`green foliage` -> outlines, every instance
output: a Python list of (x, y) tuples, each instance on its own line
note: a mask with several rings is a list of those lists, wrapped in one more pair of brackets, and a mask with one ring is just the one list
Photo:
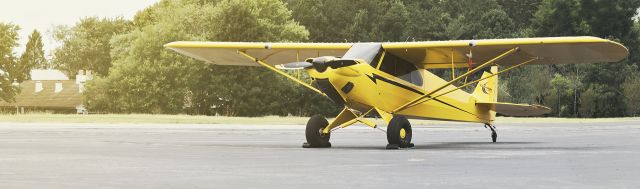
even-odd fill
[[(285, 115), (292, 113), (304, 115), (327, 110), (328, 100), (306, 89), (302, 89), (291, 82), (261, 67), (238, 67), (218, 66), (194, 60), (163, 48), (163, 43), (184, 40), (243, 41), (298, 41), (307, 40), (308, 31), (291, 19), (291, 13), (282, 2), (275, 0), (262, 1), (240, 0), (227, 0), (216, 3), (182, 0), (180, 1), (163, 1), (139, 13), (134, 20), (136, 28), (132, 31), (125, 34), (115, 36), (111, 41), (113, 47), (111, 51), (114, 63), (109, 75), (90, 82), (87, 87), (86, 104), (90, 109), (112, 112), (163, 113), (183, 113), (213, 115), (217, 114), (238, 116)], [(311, 99), (316, 103), (308, 103)], [(206, 28), (218, 28), (213, 30)]]
[(550, 93), (552, 73), (547, 66), (533, 65), (511, 71), (501, 77), (500, 83), (504, 83), (507, 92), (511, 97), (508, 101), (519, 103), (523, 103), (544, 104), (546, 96)]
[(309, 33), (304, 27), (300, 25), (291, 18), (291, 11), (287, 9), (282, 1), (274, 0), (248, 1), (249, 0), (226, 0), (218, 4), (214, 7), (209, 21), (211, 25), (218, 27), (209, 38), (221, 41), (294, 41), (307, 40)]
[(550, 82), (551, 84), (551, 91), (547, 99), (546, 104), (554, 110), (554, 115), (561, 116), (567, 116), (572, 114), (574, 112), (570, 112), (570, 105), (564, 102), (571, 102), (571, 98), (574, 91), (572, 82), (567, 78), (560, 74), (556, 73), (553, 78)]
[(627, 110), (627, 115), (630, 116), (639, 116), (640, 114), (640, 76), (636, 75), (632, 75), (628, 77), (627, 77), (625, 81), (622, 85), (623, 95), (625, 96), (624, 103), (626, 104)]
[(533, 25), (537, 32), (535, 33), (539, 36), (573, 36), (588, 35), (591, 31), (591, 27), (586, 20), (583, 20), (583, 15), (581, 15), (582, 10), (580, 4), (580, 0), (544, 0), (536, 14), (533, 21)]
[[(380, 20), (382, 22), (380, 23), (381, 35), (383, 36), (381, 41), (387, 40), (394, 41), (402, 40), (406, 35), (405, 29), (407, 26), (409, 19), (409, 13), (405, 5), (400, 1), (394, 1), (390, 3), (389, 8)], [(363, 25), (367, 23), (359, 23)]]
[[(350, 23), (345, 21), (354, 19), (353, 14), (340, 14), (346, 12), (349, 3), (345, 1), (336, 1), (330, 2), (322, 0), (311, 0), (305, 1), (289, 0), (288, 3), (289, 8), (293, 10), (292, 15), (295, 20), (299, 21), (301, 25), (305, 25), (310, 34), (310, 40), (313, 41), (336, 42), (350, 40), (345, 37), (349, 34), (344, 32), (344, 29), (348, 28)], [(352, 12), (365, 12), (366, 10), (351, 9)], [(361, 13), (360, 19), (364, 19), (366, 13)], [(330, 29), (330, 27), (337, 28), (341, 29)]]
[(74, 27), (69, 28), (65, 26), (60, 26), (55, 29), (54, 34), (54, 38), (63, 44), (63, 45), (54, 51), (54, 55), (53, 64), (55, 68), (65, 71), (69, 76), (75, 76), (79, 70), (92, 70), (97, 74), (103, 76), (107, 75), (112, 62), (110, 55), (111, 46), (109, 42), (114, 35), (126, 32), (131, 29), (131, 23), (121, 18), (110, 19), (104, 18), (89, 17), (81, 19)]
[(625, 109), (624, 97), (620, 90), (625, 78), (619, 76), (637, 75), (638, 54), (637, 49), (639, 35), (635, 23), (636, 10), (640, 7), (640, 0), (616, 0), (612, 1), (598, 0), (544, 0), (534, 18), (533, 27), (537, 36), (557, 36), (590, 35), (602, 37), (622, 42), (629, 48), (631, 53), (629, 58), (621, 63), (611, 64), (569, 65), (562, 65), (554, 67), (556, 72), (563, 75), (579, 75), (579, 77), (573, 77), (575, 83), (582, 83), (586, 88), (578, 88), (573, 93), (582, 94), (579, 111), (581, 116), (592, 117), (608, 117), (624, 115)]
[(35, 69), (44, 69), (49, 67), (48, 62), (45, 58), (44, 53), (42, 38), (41, 34), (35, 29), (30, 36), (26, 46), (25, 52), (21, 56), (15, 70), (16, 78), (18, 82), (22, 82), (22, 81), (31, 79), (30, 76), (30, 70)]
[(506, 12), (510, 18), (512, 18), (516, 28), (528, 28), (531, 24), (532, 18), (536, 13), (539, 7), (543, 0), (497, 0), (498, 4), (502, 5), (502, 9)]
[(16, 58), (13, 49), (18, 46), (18, 34), (19, 26), (9, 23), (0, 23), (0, 99), (6, 101), (13, 101), (15, 95), (18, 89), (12, 85), (15, 77), (16, 65)]
[(379, 1), (357, 0), (346, 0), (324, 1), (319, 0), (305, 1), (299, 1), (289, 0), (289, 6), (293, 11), (294, 18), (299, 21), (309, 29), (311, 36), (311, 41), (322, 42), (367, 41), (396, 41), (419, 40), (439, 40), (507, 37), (513, 36), (515, 28), (512, 19), (504, 12), (496, 1), (490, 0), (456, 1), (447, 1), (383, 0)]
[(204, 10), (199, 10), (195, 5), (178, 7), (178, 2), (171, 1), (157, 4), (153, 7), (142, 12), (152, 15), (148, 17), (136, 17), (136, 23), (145, 23), (144, 18), (160, 19), (156, 23), (142, 24), (128, 33), (115, 36), (111, 40), (113, 62), (114, 66), (110, 70), (109, 76), (99, 77), (88, 83), (86, 95), (86, 106), (93, 110), (99, 110), (108, 112), (141, 113), (181, 113), (184, 97), (187, 91), (187, 84), (189, 79), (189, 73), (202, 66), (189, 58), (164, 50), (163, 45), (171, 41), (186, 40), (197, 40), (201, 38), (183, 30), (195, 27), (191, 24), (197, 24), (195, 18), (202, 15)]
[(579, 109), (580, 115), (584, 117), (610, 117), (609, 113), (612, 114), (615, 112), (608, 112), (610, 111), (614, 111), (618, 108), (617, 106), (618, 102), (611, 102), (606, 100), (614, 96), (618, 96), (615, 91), (609, 91), (607, 86), (596, 84), (592, 84), (581, 95), (580, 100), (581, 105)]
[(497, 38), (512, 37), (516, 30), (512, 20), (496, 1), (492, 0), (471, 0), (469, 1), (442, 1), (440, 6), (447, 7), (448, 14), (451, 15), (452, 19), (448, 24), (446, 31), (448, 39), (476, 39)]
[(447, 26), (451, 21), (451, 16), (443, 6), (436, 6), (437, 1), (430, 0), (428, 1), (420, 1), (415, 0), (411, 1), (404, 1), (409, 12), (409, 22), (406, 29), (410, 36), (411, 36), (417, 40), (443, 40), (450, 39), (446, 36), (448, 35)]

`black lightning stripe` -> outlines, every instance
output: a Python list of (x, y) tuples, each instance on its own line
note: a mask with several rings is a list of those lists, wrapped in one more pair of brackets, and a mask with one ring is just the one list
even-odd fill
[(402, 88), (413, 92), (422, 95), (424, 95), (424, 93), (418, 90), (408, 86), (402, 84), (397, 82), (380, 76), (375, 74), (372, 74), (372, 76), (367, 75), (373, 82), (377, 84), (377, 80), (380, 80), (388, 83)]
[(433, 99), (441, 103), (451, 107), (459, 110), (472, 115), (476, 116), (476, 115), (470, 112), (464, 110), (460, 108), (445, 102), (438, 99)]
[[(372, 76), (367, 75), (373, 82), (377, 84), (377, 80), (380, 80), (401, 88), (411, 91), (420, 95), (424, 95), (424, 93), (420, 91), (409, 86), (404, 85), (395, 81), (391, 80), (375, 74), (370, 75)], [(464, 110), (460, 108), (445, 102), (439, 99), (432, 99), (434, 100), (441, 103), (456, 109), (472, 115), (476, 116), (476, 115), (470, 112)], [(427, 98), (431, 98), (431, 96), (427, 96)]]

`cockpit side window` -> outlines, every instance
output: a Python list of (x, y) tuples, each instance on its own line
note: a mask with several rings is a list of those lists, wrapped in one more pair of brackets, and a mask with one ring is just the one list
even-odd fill
[(407, 81), (417, 86), (423, 86), (423, 80), (417, 68), (414, 64), (403, 59), (399, 57), (387, 52), (384, 56), (382, 62), (380, 66), (380, 70), (387, 73), (406, 81)]

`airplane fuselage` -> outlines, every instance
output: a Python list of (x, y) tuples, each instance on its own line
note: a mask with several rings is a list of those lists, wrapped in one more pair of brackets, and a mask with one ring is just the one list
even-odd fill
[[(347, 107), (361, 112), (365, 112), (373, 108), (389, 113), (393, 112), (397, 108), (425, 94), (446, 83), (446, 81), (424, 69), (417, 69), (422, 80), (422, 86), (418, 86), (414, 84), (384, 72), (366, 63), (359, 63), (359, 64), (335, 69), (329, 68), (325, 71), (321, 73), (313, 69), (307, 69), (308, 73), (316, 82), (324, 93), (337, 103), (343, 103)], [(416, 119), (428, 119), (486, 123), (491, 123), (495, 116), (487, 106), (476, 105), (477, 99), (473, 95), (461, 90), (457, 90), (450, 93), (395, 113), (401, 115)], [(447, 91), (457, 88), (454, 86), (449, 86), (442, 91)]]

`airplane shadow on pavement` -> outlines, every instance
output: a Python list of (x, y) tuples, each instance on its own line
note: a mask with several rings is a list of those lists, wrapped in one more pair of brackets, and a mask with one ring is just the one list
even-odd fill
[[(511, 150), (518, 151), (522, 150), (535, 151), (539, 150), (544, 151), (552, 150), (559, 151), (576, 151), (593, 150), (600, 147), (572, 146), (554, 146), (544, 145), (544, 142), (499, 142), (495, 143), (489, 142), (442, 142), (440, 143), (415, 144), (415, 147), (406, 149), (398, 149), (401, 150), (432, 150), (430, 151), (439, 150), (481, 150), (485, 151), (489, 150), (500, 150), (498, 151)], [(365, 150), (386, 150), (384, 146), (343, 146), (335, 145), (331, 149)]]

